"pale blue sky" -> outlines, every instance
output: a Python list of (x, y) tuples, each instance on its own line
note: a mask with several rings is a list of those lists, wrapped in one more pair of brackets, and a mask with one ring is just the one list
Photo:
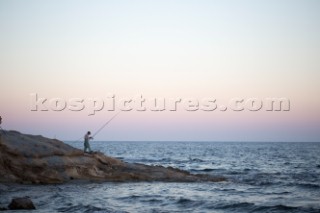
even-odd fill
[(35, 92), (44, 97), (59, 97), (63, 98), (78, 97), (103, 97), (110, 92), (120, 96), (132, 96), (143, 93), (147, 96), (178, 97), (213, 97), (225, 100), (235, 97), (286, 97), (291, 99), (292, 111), (285, 113), (269, 113), (264, 112), (236, 114), (225, 112), (203, 113), (203, 112), (172, 114), (165, 112), (161, 114), (132, 112), (121, 115), (108, 130), (101, 133), (98, 139), (115, 140), (175, 140), (296, 141), (320, 141), (320, 111), (319, 81), (320, 73), (320, 1), (313, 0), (223, 1), (77, 1), (34, 1), (0, 0), (0, 44), (1, 100), (0, 113), (6, 119), (5, 128), (49, 136), (57, 135), (60, 139), (69, 139), (76, 138), (88, 129), (96, 129), (112, 115), (106, 111), (89, 118), (86, 113), (54, 112), (29, 112), (29, 94)]

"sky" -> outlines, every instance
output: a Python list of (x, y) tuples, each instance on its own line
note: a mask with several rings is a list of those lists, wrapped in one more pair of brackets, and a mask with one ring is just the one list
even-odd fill
[[(75, 140), (81, 137), (89, 130), (94, 133), (118, 112), (123, 111), (95, 136), (95, 140), (136, 141), (314, 141), (320, 142), (320, 0), (254, 0), (198, 1), (178, 0), (146, 1), (102, 0), (86, 1), (0, 0), (0, 114), (3, 119), (2, 128), (64, 140)], [(290, 110), (269, 111), (265, 108), (268, 98), (284, 98), (290, 102)], [(182, 99), (175, 111), (171, 111), (168, 106), (162, 111), (152, 111), (149, 106), (154, 97), (161, 103), (162, 97), (168, 104), (171, 100)], [(144, 112), (126, 102), (133, 110), (123, 112), (125, 100), (134, 99), (141, 96), (146, 99), (147, 106)], [(205, 111), (201, 107), (206, 100), (216, 100), (217, 110)], [(74, 99), (83, 100), (83, 110), (69, 110)], [(234, 99), (243, 100), (245, 110), (235, 111), (232, 104)], [(263, 109), (252, 111), (249, 100), (257, 100), (263, 104)], [(191, 111), (187, 100), (192, 100), (201, 105), (198, 110)], [(108, 110), (108, 103), (113, 95), (115, 103), (115, 111)], [(59, 100), (65, 108), (57, 110), (54, 100)], [(44, 105), (38, 100), (47, 99)], [(101, 100), (104, 104), (101, 110)]]

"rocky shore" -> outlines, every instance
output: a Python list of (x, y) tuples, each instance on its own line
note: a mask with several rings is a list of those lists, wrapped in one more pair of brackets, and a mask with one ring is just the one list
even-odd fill
[(46, 138), (42, 136), (23, 134), (16, 131), (3, 131), (0, 143), (0, 182), (13, 182), (27, 184), (40, 184), (63, 183), (74, 180), (97, 181), (125, 182), (136, 181), (155, 181), (174, 182), (217, 181), (225, 181), (224, 177), (215, 177), (207, 175), (191, 174), (188, 172), (172, 168), (167, 168), (160, 166), (151, 166), (139, 164), (130, 164), (114, 158), (109, 157), (99, 152), (91, 154), (83, 153), (83, 151), (72, 147), (58, 140)]

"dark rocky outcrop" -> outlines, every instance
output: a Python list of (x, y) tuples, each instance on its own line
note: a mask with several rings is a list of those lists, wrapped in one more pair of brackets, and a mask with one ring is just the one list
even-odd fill
[(22, 197), (20, 198), (13, 198), (11, 202), (8, 207), (9, 210), (22, 210), (20, 209), (29, 210), (36, 209), (32, 201), (27, 197)]
[(50, 139), (40, 136), (22, 134), (16, 131), (4, 131), (0, 143), (0, 182), (9, 182), (45, 184), (52, 183), (61, 183), (73, 180), (113, 181), (155, 181), (178, 182), (209, 181), (224, 181), (224, 177), (214, 177), (206, 175), (197, 175), (184, 171), (172, 168), (167, 168), (160, 166), (150, 166), (139, 164), (131, 164), (106, 156), (100, 152), (92, 154), (84, 154), (83, 151), (72, 147), (56, 139)]

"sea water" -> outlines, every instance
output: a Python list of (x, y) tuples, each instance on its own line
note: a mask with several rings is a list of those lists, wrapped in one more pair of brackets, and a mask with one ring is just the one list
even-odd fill
[[(0, 184), (0, 206), (6, 206), (14, 196), (29, 196), (34, 202), (37, 208), (36, 212), (237, 212), (257, 212), (261, 213), (278, 212), (320, 212), (320, 143), (252, 142), (116, 142), (92, 141), (91, 148), (130, 163), (141, 163), (151, 165), (158, 165), (169, 166), (197, 173), (226, 177), (228, 181), (215, 183), (209, 182), (181, 183), (147, 182), (123, 183), (81, 183), (75, 182), (66, 184), (48, 185), (34, 185)], [(66, 142), (75, 147), (83, 149), (83, 142)]]

